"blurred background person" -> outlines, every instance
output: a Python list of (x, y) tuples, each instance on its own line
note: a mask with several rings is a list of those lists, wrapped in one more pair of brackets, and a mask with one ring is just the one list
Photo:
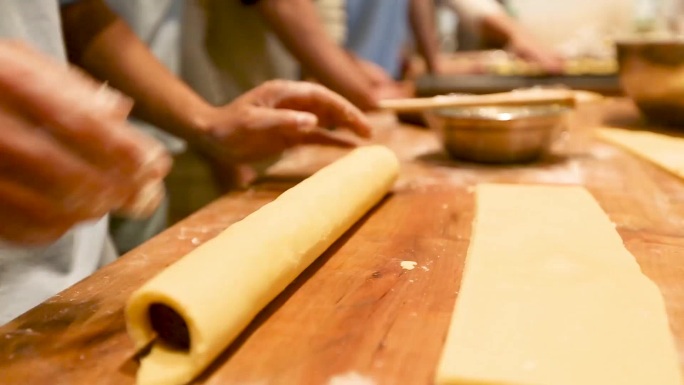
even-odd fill
[(269, 79), (300, 79), (303, 72), (344, 96), (360, 108), (367, 110), (376, 108), (378, 100), (386, 95), (381, 85), (376, 85), (343, 49), (336, 42), (326, 29), (312, 0), (271, 0), (249, 1), (215, 0), (194, 0), (187, 3), (182, 46), (183, 52), (182, 70), (184, 78), (202, 95), (214, 103), (225, 103), (246, 90)]
[(440, 3), (456, 13), (458, 20), (457, 47), (460, 51), (490, 48), (505, 48), (520, 57), (540, 65), (543, 69), (549, 72), (557, 72), (561, 70), (562, 58), (553, 50), (551, 45), (545, 44), (538, 38), (525, 26), (512, 17), (500, 3), (495, 0), (444, 0)]
[(345, 0), (347, 17), (347, 32), (345, 47), (354, 54), (381, 67), (391, 77), (396, 80), (401, 79), (403, 75), (403, 67), (407, 52), (406, 48), (410, 40), (415, 41), (417, 49), (425, 61), (429, 73), (439, 73), (438, 60), (438, 48), (433, 0), (407, 0), (383, 1)]
[[(375, 54), (364, 57), (355, 51), (354, 47), (348, 45), (350, 26), (350, 20), (348, 16), (349, 10), (347, 4), (347, 0), (314, 0), (315, 4), (322, 22), (326, 30), (338, 45), (344, 47), (345, 51), (354, 62), (358, 65), (357, 69), (365, 75), (373, 88), (383, 90), (375, 95), (380, 99), (387, 98), (406, 97), (411, 96), (412, 92), (411, 88), (398, 83), (398, 76), (394, 76), (389, 73), (393, 70), (387, 66), (383, 67), (383, 63), (375, 58)], [(356, 39), (361, 39), (362, 36), (357, 34)], [(304, 78), (309, 74), (303, 73)], [(401, 24), (402, 19), (396, 21)], [(352, 34), (356, 31), (352, 29)], [(373, 32), (367, 30), (364, 32)]]
[(644, 7), (638, 4), (656, 4), (649, 0), (579, 0), (571, 2), (552, 2), (540, 0), (505, 0), (501, 4), (494, 0), (446, 0), (444, 1), (459, 14), (458, 50), (482, 49), (507, 46), (510, 50), (523, 58), (537, 62), (545, 68), (552, 68), (558, 64), (558, 60), (582, 57), (610, 58), (614, 55), (613, 42), (615, 38), (633, 31), (639, 20), (643, 21), (649, 18), (648, 6)]
[[(379, 65), (394, 79), (413, 78), (422, 73), (438, 74), (448, 72), (453, 69), (443, 53), (437, 33), (440, 29), (438, 21), (444, 23), (444, 11), (449, 12), (458, 23), (452, 23), (452, 28), (459, 26), (459, 37), (466, 42), (459, 41), (458, 50), (498, 47), (505, 47), (524, 59), (535, 63), (548, 72), (559, 72), (561, 65), (561, 58), (533, 37), (527, 30), (508, 15), (503, 7), (494, 0), (402, 0), (389, 2), (354, 0), (345, 0), (347, 13), (347, 31), (346, 48), (361, 58)], [(450, 49), (456, 50), (455, 40)], [(455, 34), (455, 30), (446, 33)], [(417, 56), (422, 60), (416, 61)]]

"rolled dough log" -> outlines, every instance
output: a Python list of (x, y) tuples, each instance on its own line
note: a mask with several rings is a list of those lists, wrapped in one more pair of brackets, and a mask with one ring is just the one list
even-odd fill
[(663, 300), (655, 284), (642, 274), (636, 260), (625, 248), (613, 225), (590, 194), (581, 187), (482, 185), (477, 187), (477, 213), (460, 291), (436, 379), (437, 384), (538, 385), (648, 385), (682, 385), (677, 353), (669, 327)]
[(128, 331), (139, 351), (152, 343), (151, 350), (142, 360), (137, 376), (138, 384), (183, 384), (192, 380), (226, 348), (263, 308), (388, 192), (397, 176), (399, 167), (398, 159), (389, 149), (379, 146), (369, 146), (355, 150), (284, 193), (274, 201), (233, 225), (159, 274), (134, 293), (127, 304), (126, 313)]
[(649, 161), (680, 178), (684, 178), (684, 139), (646, 131), (636, 131), (613, 128), (602, 128), (597, 131), (599, 137), (611, 143), (621, 147), (645, 160)]

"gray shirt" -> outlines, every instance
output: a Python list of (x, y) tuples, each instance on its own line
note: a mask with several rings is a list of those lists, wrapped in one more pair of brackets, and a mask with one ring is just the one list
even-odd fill
[[(19, 247), (0, 241), (0, 325), (8, 321), (92, 273), (101, 265), (112, 260), (116, 255), (107, 240), (107, 218), (102, 219), (76, 227), (55, 243), (49, 246), (28, 248)], [(59, 5), (57, 0), (1, 0), (0, 5), (0, 38), (20, 39), (27, 42), (44, 53), (65, 61), (65, 55), (59, 15)], [(12, 221), (12, 218), (0, 218), (3, 221)]]
[[(180, 66), (180, 39), (183, 4), (184, 0), (107, 0), (107, 4), (125, 21), (143, 42), (147, 44), (151, 51), (171, 72), (178, 74)], [(172, 154), (178, 154), (185, 151), (186, 143), (182, 140), (160, 129), (145, 122), (135, 119), (129, 119), (132, 123), (146, 133), (163, 143)]]

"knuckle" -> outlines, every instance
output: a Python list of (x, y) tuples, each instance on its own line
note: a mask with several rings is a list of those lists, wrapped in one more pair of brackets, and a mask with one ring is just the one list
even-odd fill
[(237, 119), (237, 123), (238, 127), (242, 128), (246, 128), (251, 126), (256, 119), (258, 119), (258, 115), (253, 108), (244, 108), (240, 113)]
[(273, 80), (269, 80), (264, 83), (263, 82), (263, 87), (267, 89), (278, 89), (283, 88), (289, 83), (285, 80), (279, 79), (271, 79)]

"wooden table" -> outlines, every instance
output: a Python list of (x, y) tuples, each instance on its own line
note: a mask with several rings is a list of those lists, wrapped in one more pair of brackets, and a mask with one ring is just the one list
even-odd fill
[[(394, 192), (338, 241), (264, 311), (198, 382), (204, 384), (345, 384), (344, 379), (360, 384), (431, 384), (456, 297), (469, 240), (474, 201), (471, 186), (479, 182), (579, 184), (587, 187), (614, 221), (627, 246), (641, 264), (643, 271), (657, 283), (663, 294), (684, 367), (684, 182), (607, 144), (595, 142), (576, 147), (567, 154), (524, 166), (492, 167), (453, 162), (446, 157), (429, 131), (398, 125), (390, 115), (374, 116), (378, 131), (376, 140), (394, 149), (404, 161), (402, 175)], [(339, 149), (305, 148), (293, 152), (272, 170), (271, 177), (249, 190), (227, 195), (115, 262), (0, 329), (0, 384), (62, 385), (89, 384), (133, 384), (137, 365), (125, 327), (122, 308), (130, 293), (163, 268), (278, 195), (287, 187), (343, 153)], [(625, 123), (634, 121), (635, 111), (626, 103), (613, 103), (603, 111)], [(405, 259), (419, 262), (415, 270), (403, 270), (399, 263)]]

